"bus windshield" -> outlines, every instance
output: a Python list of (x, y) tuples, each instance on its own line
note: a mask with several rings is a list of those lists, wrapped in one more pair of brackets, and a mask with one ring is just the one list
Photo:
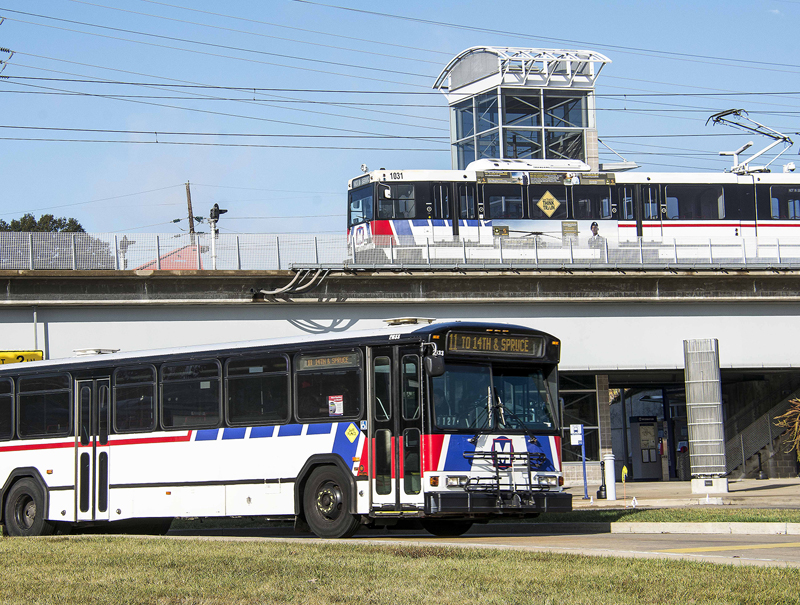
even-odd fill
[(527, 368), (488, 364), (447, 362), (445, 374), (432, 379), (435, 424), (442, 429), (464, 429), (472, 431), (498, 430), (545, 431), (557, 429), (556, 414), (543, 372), (540, 368)]
[(372, 185), (368, 185), (349, 192), (349, 207), (348, 226), (351, 226), (371, 221), (373, 217), (373, 189)]

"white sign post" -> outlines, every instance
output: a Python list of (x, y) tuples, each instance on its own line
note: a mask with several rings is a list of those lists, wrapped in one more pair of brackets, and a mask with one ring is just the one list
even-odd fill
[(588, 492), (588, 488), (586, 468), (585, 443), (584, 436), (584, 424), (570, 424), (570, 435), (571, 445), (581, 445), (581, 451), (583, 471), (584, 493), (584, 499), (589, 499)]

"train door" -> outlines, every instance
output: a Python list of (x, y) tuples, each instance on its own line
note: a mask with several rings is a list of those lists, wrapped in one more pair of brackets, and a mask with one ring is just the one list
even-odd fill
[(666, 214), (666, 206), (661, 204), (659, 187), (656, 185), (645, 185), (636, 185), (636, 190), (638, 201), (638, 207), (641, 213), (641, 235), (645, 241), (660, 241), (663, 236), (662, 213)]
[(370, 406), (371, 417), (370, 436), (371, 451), (370, 478), (372, 494), (372, 510), (378, 517), (382, 514), (395, 515), (403, 511), (415, 511), (423, 507), (423, 496), (421, 487), (421, 443), (422, 423), (421, 386), (421, 364), (418, 347), (382, 347), (372, 349), (371, 374), (372, 384)]
[(110, 519), (109, 508), (109, 448), (108, 444), (109, 424), (110, 378), (76, 380), (76, 414), (78, 433), (76, 437), (76, 520), (81, 521), (106, 520)]
[(478, 208), (478, 203), (476, 193), (476, 185), (473, 183), (456, 183), (456, 198), (454, 201), (457, 209), (457, 213), (454, 217), (454, 234), (458, 235), (459, 239), (464, 239), (468, 241), (480, 241), (480, 224), (482, 217), (482, 210)]

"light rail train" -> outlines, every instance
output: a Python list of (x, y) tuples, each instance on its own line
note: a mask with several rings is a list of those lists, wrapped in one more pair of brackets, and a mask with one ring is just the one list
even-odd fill
[(395, 243), (417, 244), (463, 240), (470, 242), (491, 242), (494, 237), (537, 238), (545, 244), (573, 237), (580, 241), (589, 240), (592, 223), (598, 223), (600, 235), (612, 242), (660, 241), (696, 237), (800, 237), (800, 176), (790, 173), (702, 173), (590, 172), (588, 164), (573, 160), (481, 160), (471, 163), (466, 170), (376, 170), (348, 181), (348, 237), (354, 248)]

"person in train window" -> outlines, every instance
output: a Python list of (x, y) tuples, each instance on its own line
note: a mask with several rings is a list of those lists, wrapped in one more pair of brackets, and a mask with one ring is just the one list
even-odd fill
[(596, 248), (602, 248), (605, 242), (603, 237), (599, 235), (599, 227), (597, 222), (592, 222), (591, 227), (592, 235), (588, 241), (589, 247)]

